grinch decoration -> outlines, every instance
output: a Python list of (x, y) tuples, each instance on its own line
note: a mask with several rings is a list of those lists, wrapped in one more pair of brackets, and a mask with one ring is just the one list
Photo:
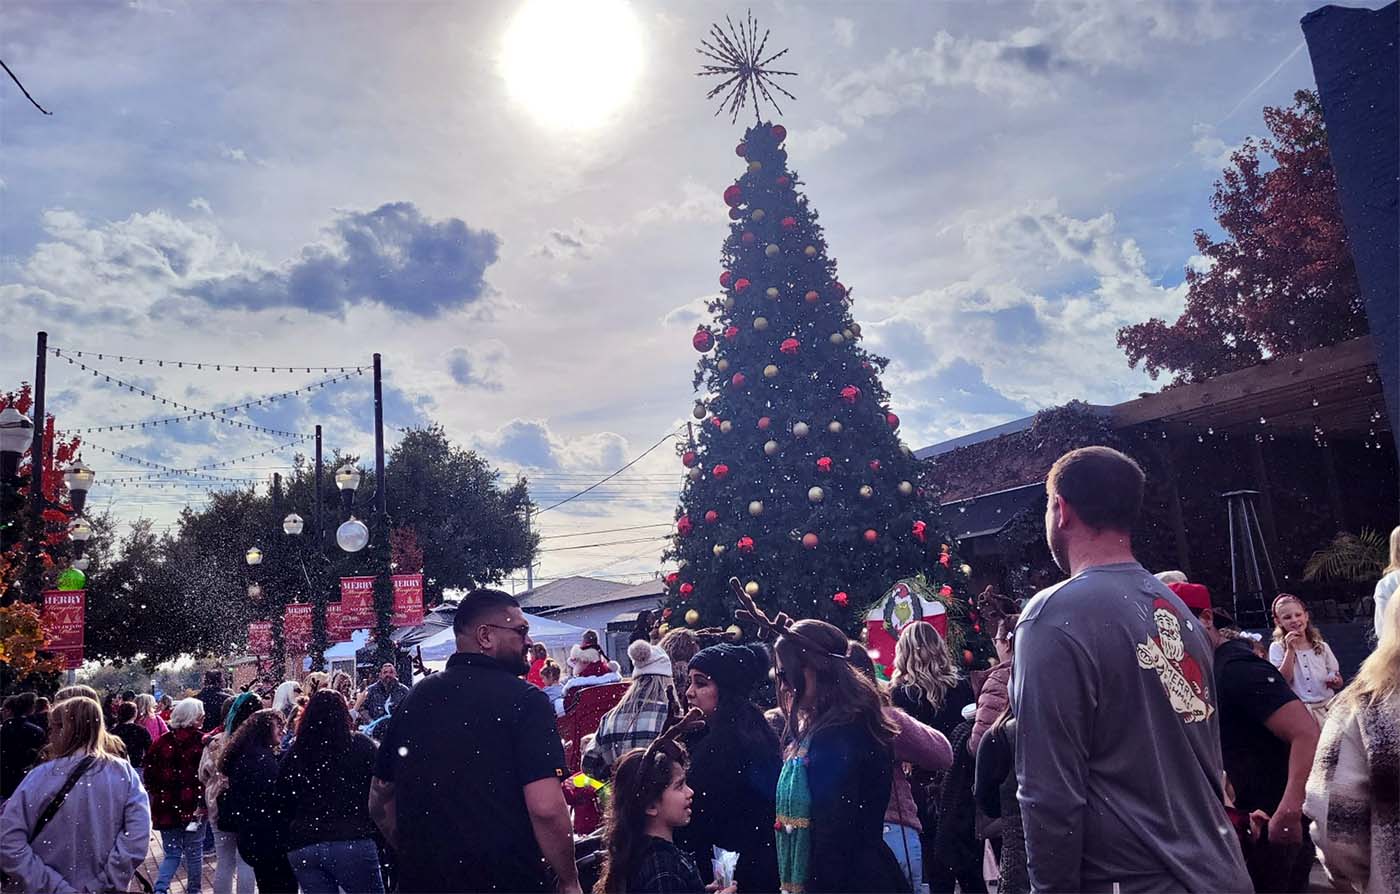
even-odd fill
[[(801, 618), (822, 618), (856, 634), (870, 609), (896, 583), (927, 573), (936, 587), (961, 585), (957, 567), (939, 565), (940, 545), (951, 542), (921, 464), (900, 441), (889, 395), (879, 378), (888, 361), (866, 351), (851, 312), (852, 290), (838, 280), (817, 216), (788, 166), (787, 129), (761, 120), (747, 129), (736, 153), (741, 160), (738, 180), (716, 191), (715, 201), (729, 206), (732, 223), (721, 252), (720, 293), (707, 305), (712, 317), (693, 333), (723, 333), (701, 352), (694, 382), (706, 412), (730, 425), (727, 432), (703, 424), (678, 451), (693, 474), (686, 474), (677, 512), (677, 532), (665, 557), (682, 565), (668, 599), (678, 607), (684, 590), (686, 607), (711, 620), (731, 617), (737, 603), (726, 582), (733, 576), (770, 611)], [(727, 78), (715, 92), (734, 117), (749, 99), (772, 103), (771, 57), (749, 58), (761, 32), (752, 24), (729, 48), (707, 44), (702, 53), (722, 63), (702, 71)], [(714, 524), (689, 524), (714, 510)], [(937, 600), (920, 599), (926, 614)]]
[(930, 590), (925, 581), (915, 578), (899, 580), (870, 610), (866, 619), (866, 641), (875, 662), (887, 678), (893, 668), (896, 642), (901, 631), (911, 623), (922, 621), (929, 623), (946, 638), (948, 634), (948, 606)]

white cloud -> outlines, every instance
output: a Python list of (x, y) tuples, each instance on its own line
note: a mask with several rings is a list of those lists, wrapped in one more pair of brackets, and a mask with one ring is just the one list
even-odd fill
[(1193, 138), (1192, 151), (1204, 168), (1218, 174), (1231, 163), (1231, 156), (1242, 147), (1243, 141), (1234, 145), (1229, 144), (1218, 136), (1213, 125), (1198, 122), (1192, 128)]
[(845, 48), (853, 47), (856, 37), (856, 23), (851, 19), (844, 17), (836, 17), (833, 22), (833, 34), (837, 44)]
[(188, 207), (193, 210), (201, 211), (207, 214), (213, 214), (212, 208), (208, 200), (202, 197), (195, 197), (188, 202)]
[(804, 156), (813, 156), (825, 152), (842, 144), (847, 140), (847, 133), (837, 125), (821, 122), (812, 127), (804, 129), (797, 140), (789, 142), (790, 144), (799, 147)]

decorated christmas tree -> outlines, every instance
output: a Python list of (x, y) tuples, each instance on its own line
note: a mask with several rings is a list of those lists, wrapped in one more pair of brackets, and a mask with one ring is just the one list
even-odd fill
[[(966, 574), (940, 518), (936, 497), (923, 480), (922, 464), (899, 439), (899, 422), (879, 377), (888, 361), (863, 349), (861, 326), (851, 317), (852, 290), (840, 281), (817, 218), (788, 163), (785, 127), (762, 121), (749, 128), (735, 150), (742, 174), (722, 192), (732, 223), (721, 253), (720, 294), (708, 304), (714, 321), (695, 330), (691, 344), (701, 355), (693, 383), (701, 395), (694, 407), (692, 435), (679, 456), (687, 471), (668, 557), (679, 566), (668, 578), (672, 624), (726, 627), (737, 604), (727, 582), (735, 576), (765, 609), (830, 621), (856, 635), (869, 622), (890, 631), (913, 618), (946, 612), (975, 621), (965, 590)], [(740, 72), (733, 82), (751, 96), (768, 95), (761, 42), (750, 26), (720, 36), (711, 58), (735, 60), (714, 73)], [(900, 601), (881, 602), (897, 581), (918, 579)], [(955, 622), (952, 639), (961, 641), (963, 629)]]

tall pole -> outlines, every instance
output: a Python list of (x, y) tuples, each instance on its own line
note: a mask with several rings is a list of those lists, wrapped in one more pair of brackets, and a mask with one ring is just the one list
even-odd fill
[(26, 564), (22, 599), (37, 604), (42, 602), (43, 571), (40, 556), (43, 545), (45, 530), (43, 515), (44, 502), (43, 489), (46, 420), (45, 407), (47, 331), (39, 331), (37, 335), (34, 385), (33, 392), (33, 417), (34, 423), (31, 453), (31, 475), (29, 499), (30, 527), (29, 553)]
[[(327, 599), (323, 586), (314, 586), (308, 579), (308, 586), (311, 590), (312, 612), (312, 637), (311, 652), (312, 670), (325, 671), (325, 652), (327, 647), (326, 610)], [(323, 461), (322, 426), (318, 424), (315, 429), (313, 528), (315, 532), (316, 554), (319, 558), (325, 550), (324, 527), (322, 505)]]
[[(527, 558), (527, 565), (526, 569), (527, 577), (527, 592), (533, 591), (533, 558)], [(532, 530), (532, 514), (527, 503), (525, 517), (527, 529), (527, 543)]]
[(376, 642), (381, 662), (394, 662), (395, 651), (392, 639), (392, 582), (390, 578), (391, 551), (388, 541), (387, 494), (385, 467), (381, 355), (376, 352), (373, 357), (374, 418), (375, 430), (375, 476), (373, 548), (373, 571), (375, 575)]

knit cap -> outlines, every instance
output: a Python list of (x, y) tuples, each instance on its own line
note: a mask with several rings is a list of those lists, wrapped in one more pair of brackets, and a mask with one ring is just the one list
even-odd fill
[(714, 681), (721, 690), (730, 690), (739, 694), (746, 694), (762, 680), (769, 670), (770, 660), (766, 650), (759, 644), (739, 644), (724, 642), (702, 649), (691, 658), (688, 664), (688, 670), (702, 672)]

